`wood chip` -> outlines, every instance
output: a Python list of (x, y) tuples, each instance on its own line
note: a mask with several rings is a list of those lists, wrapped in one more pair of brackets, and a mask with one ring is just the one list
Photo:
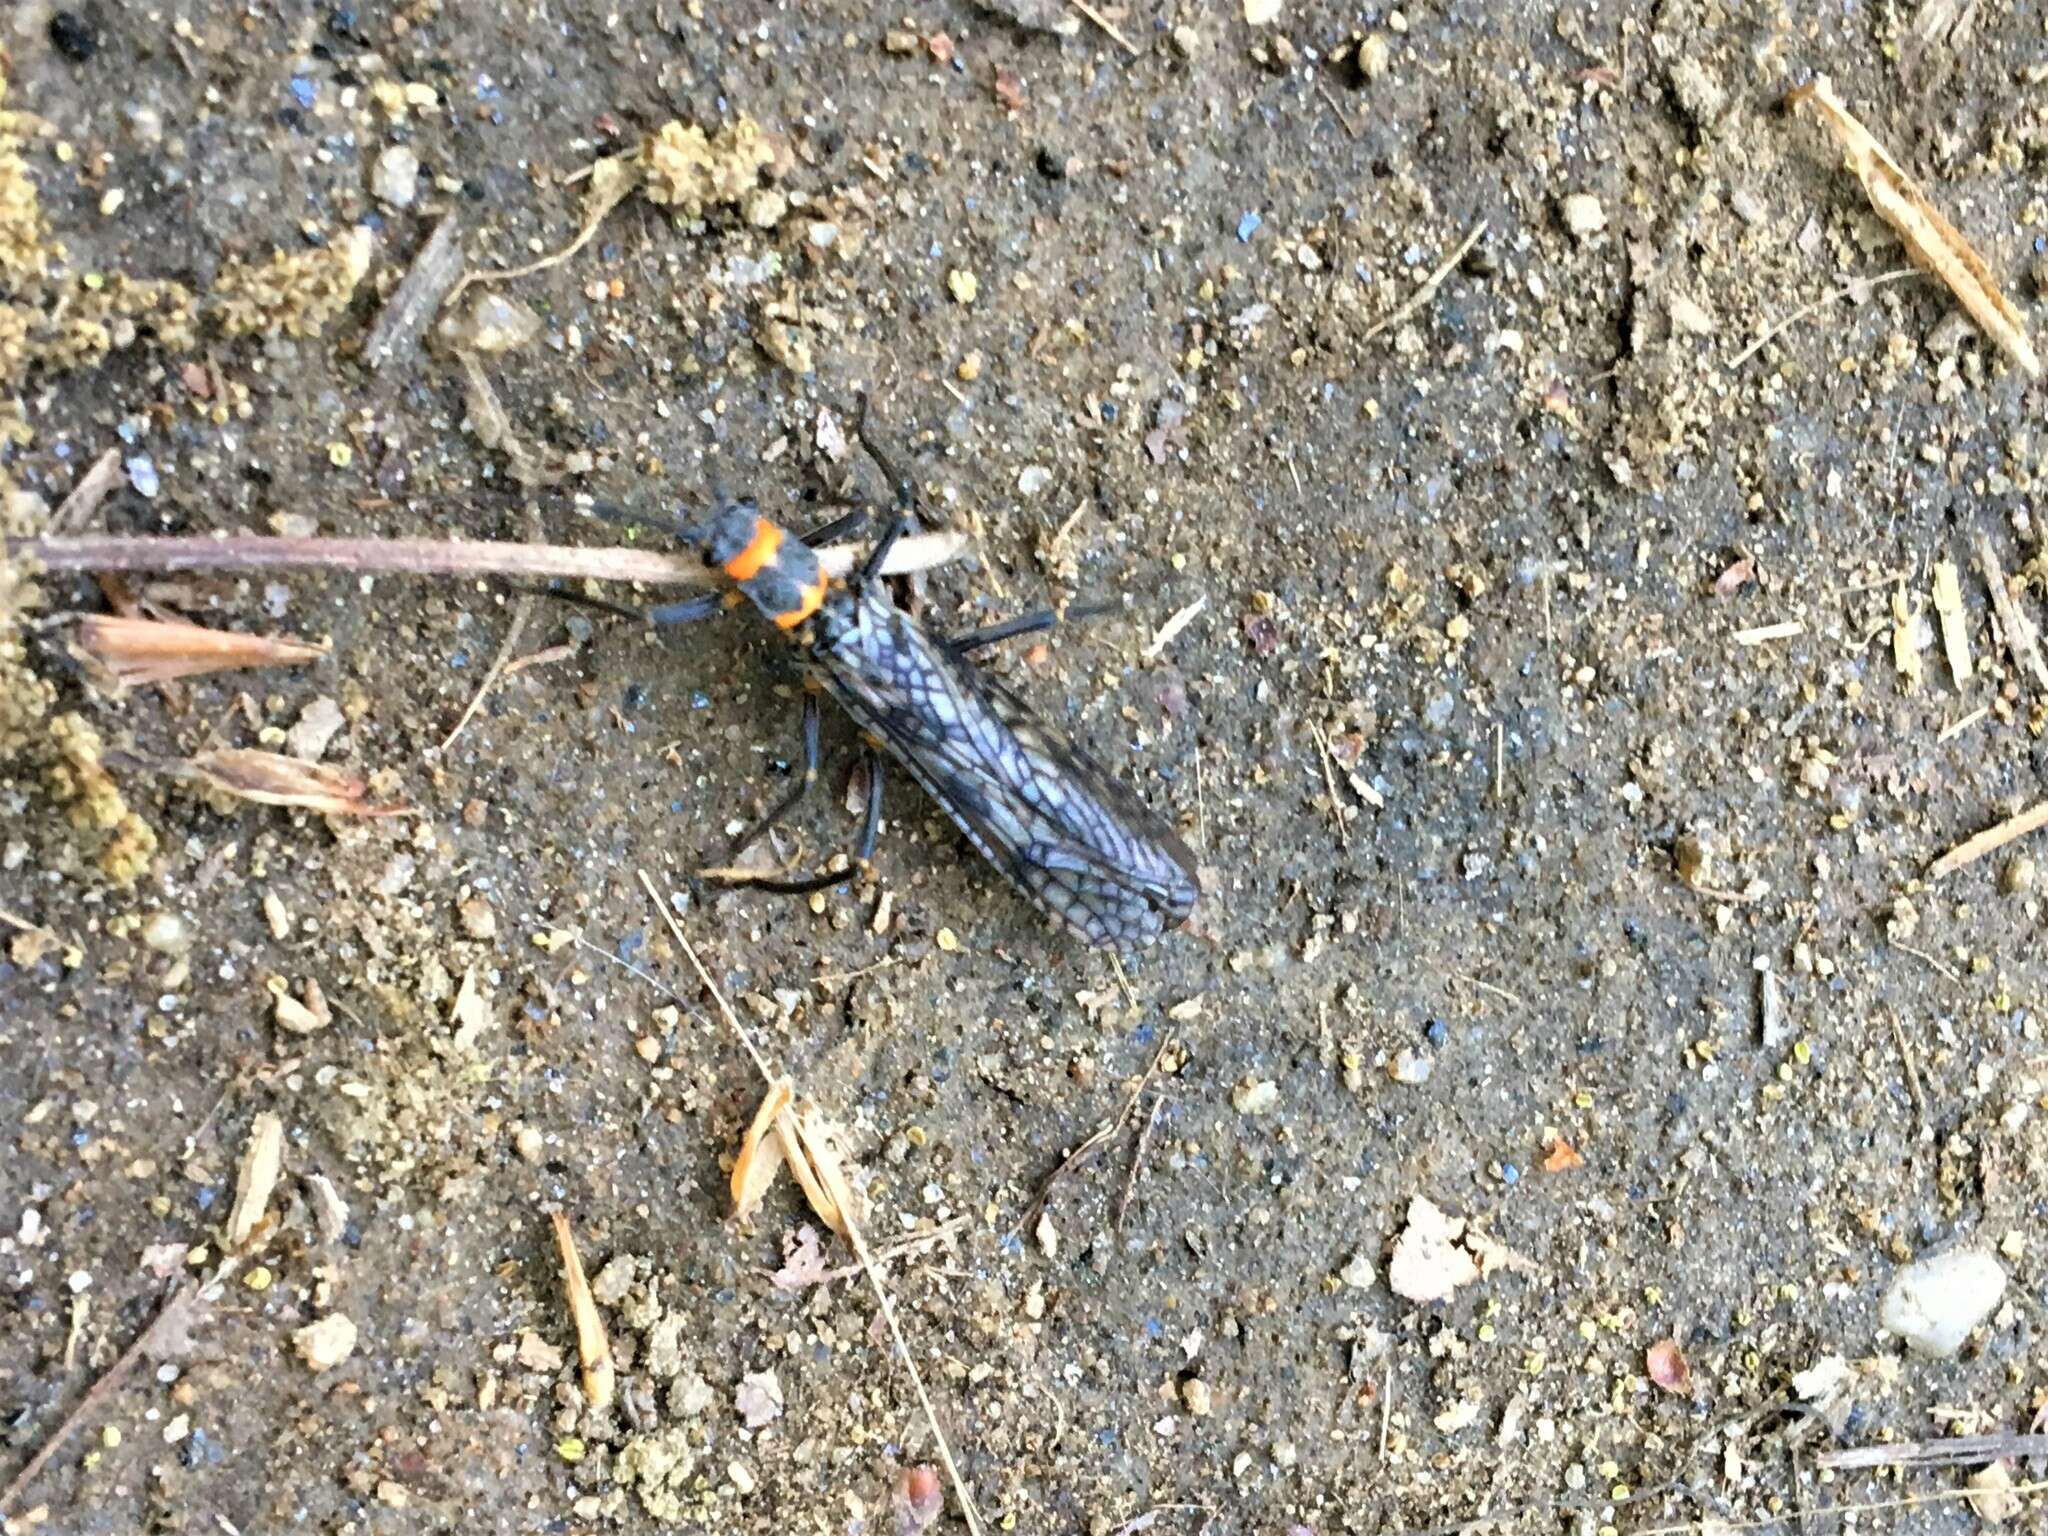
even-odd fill
[(615, 1370), (608, 1340), (581, 1262), (567, 1216), (558, 1210), (550, 1214), (577, 1340), (583, 1390), (589, 1407), (600, 1411), (609, 1407), (615, 1395)]
[(1895, 668), (1900, 678), (1903, 691), (1910, 694), (1917, 690), (1924, 677), (1924, 669), (1917, 636), (1918, 619), (1905, 588), (1901, 586), (1893, 591), (1890, 602), (1893, 620), (1891, 641)]
[(2048, 826), (2048, 800), (2044, 800), (1966, 840), (1939, 858), (1930, 866), (1926, 877), (1929, 881), (1938, 880), (2020, 838)]
[(1969, 646), (1967, 617), (1964, 611), (1957, 567), (1953, 561), (1944, 558), (1936, 561), (1933, 572), (1933, 603), (1938, 616), (1946, 655), (1951, 672), (1958, 686), (1968, 685), (1973, 676), (1973, 664)]
[(463, 274), (465, 258), (461, 243), (461, 219), (452, 212), (440, 220), (378, 316), (363, 346), (362, 359), (373, 370), (415, 354), (425, 331)]
[(284, 1127), (275, 1113), (263, 1112), (255, 1116), (237, 1171), (236, 1193), (223, 1233), (223, 1246), (231, 1251), (246, 1248), (264, 1220), (268, 1201), (281, 1173)]
[(1792, 106), (1811, 105), (1842, 148), (1848, 169), (1857, 177), (1876, 212), (1899, 234), (1911, 258), (1947, 285), (1980, 330), (2013, 358), (2030, 377), (2039, 377), (2042, 367), (2026, 333), (2023, 315), (1998, 288), (1980, 255), (1933, 205), (1914, 179), (1906, 173), (1841, 101), (1825, 74), (1791, 94)]
[(1975, 539), (1980, 568), (1987, 584), (2006, 644), (2021, 671), (2028, 674), (2037, 688), (2048, 691), (2048, 664), (2044, 664), (2034, 626), (2017, 601), (2008, 585), (1989, 535), (1980, 532)]
[(1735, 631), (1734, 638), (1737, 644), (1747, 647), (1753, 647), (1776, 640), (1795, 637), (1804, 633), (1804, 623), (1795, 619)]

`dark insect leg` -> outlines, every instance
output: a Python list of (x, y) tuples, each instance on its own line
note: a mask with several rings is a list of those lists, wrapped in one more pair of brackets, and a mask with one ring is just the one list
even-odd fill
[(803, 534), (800, 541), (805, 545), (814, 548), (855, 534), (867, 523), (868, 509), (864, 507), (855, 507), (838, 517)]
[(871, 434), (868, 424), (869, 414), (867, 397), (863, 395), (859, 401), (856, 417), (856, 434), (864, 449), (891, 484), (896, 514), (876, 542), (856, 574), (855, 585), (862, 584), (878, 576), (896, 540), (906, 532), (916, 497), (914, 484), (897, 467), (892, 459)]
[(882, 765), (878, 754), (870, 752), (865, 759), (869, 775), (865, 816), (855, 858), (846, 868), (803, 879), (785, 880), (767, 877), (752, 877), (721, 880), (725, 885), (779, 894), (802, 895), (831, 888), (849, 882), (867, 869), (879, 834), (882, 798)]
[(821, 752), (820, 711), (816, 695), (806, 691), (802, 703), (801, 733), (803, 760), (803, 771), (798, 781), (778, 804), (759, 820), (733, 840), (727, 851), (728, 860), (736, 858), (776, 824), (793, 811), (814, 785), (818, 777)]
[(1044, 631), (1060, 623), (1097, 618), (1114, 611), (1110, 605), (1091, 605), (1084, 607), (1071, 607), (1063, 611), (1045, 609), (948, 637), (946, 643), (959, 655), (1023, 635)]
[(714, 593), (652, 606), (642, 615), (649, 624), (659, 627), (676, 626), (715, 616), (724, 611), (729, 605), (724, 595)]
[(679, 625), (714, 616), (726, 607), (723, 594), (709, 594), (645, 608), (615, 602), (583, 593), (552, 588), (521, 588), (530, 594), (657, 626)]

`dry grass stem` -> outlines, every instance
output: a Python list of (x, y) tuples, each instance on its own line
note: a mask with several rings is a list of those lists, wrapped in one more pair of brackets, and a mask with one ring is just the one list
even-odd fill
[[(720, 580), (697, 555), (630, 548), (414, 538), (396, 539), (297, 538), (244, 534), (215, 535), (55, 535), (0, 542), (8, 556), (34, 558), (50, 571), (137, 572), (312, 570), (473, 578), (495, 576), (527, 581), (553, 579), (610, 581), (705, 588)], [(970, 542), (964, 534), (942, 531), (899, 538), (885, 564), (884, 575), (911, 574), (960, 559)], [(865, 557), (865, 545), (841, 544), (817, 551), (827, 574), (843, 578)]]
[(582, 1385), (586, 1400), (593, 1409), (602, 1410), (610, 1406), (615, 1394), (615, 1369), (606, 1332), (586, 1278), (568, 1217), (560, 1210), (549, 1213), (564, 1276), (564, 1282), (576, 1335)]
[(1811, 105), (1840, 146), (1849, 170), (1858, 178), (1874, 210), (1898, 233), (1910, 257), (1948, 287), (1981, 331), (2012, 357), (2030, 377), (2039, 377), (2042, 368), (2026, 332), (2024, 317), (1999, 288), (1979, 254), (1934, 206), (1914, 179), (1906, 173), (1836, 95), (1827, 76), (1818, 74), (1811, 83), (1791, 93), (1792, 106)]

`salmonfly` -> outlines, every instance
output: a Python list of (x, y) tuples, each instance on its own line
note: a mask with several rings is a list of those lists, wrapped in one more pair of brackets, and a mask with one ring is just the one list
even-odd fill
[(821, 890), (849, 879), (869, 865), (880, 825), (882, 776), (877, 749), (904, 767), (995, 869), (1058, 925), (1093, 946), (1143, 946), (1185, 921), (1199, 896), (1195, 858), (1176, 833), (1004, 685), (980, 672), (969, 658), (974, 649), (1053, 624), (1049, 611), (948, 638), (934, 634), (897, 604), (880, 572), (892, 546), (908, 526), (914, 491), (867, 436), (863, 419), (860, 439), (895, 486), (896, 513), (862, 563), (843, 581), (827, 576), (813, 548), (861, 514), (799, 539), (762, 514), (751, 500), (720, 499), (708, 520), (675, 530), (730, 582), (734, 596), (696, 599), (651, 612), (655, 622), (683, 622), (744, 599), (793, 640), (809, 677), (801, 717), (803, 775), (785, 798), (730, 845), (733, 858), (794, 809), (819, 776), (820, 749), (818, 690), (830, 695), (864, 732), (868, 743), (865, 813), (854, 862), (846, 868), (806, 878), (785, 879), (728, 869), (708, 872), (730, 884), (793, 893)]

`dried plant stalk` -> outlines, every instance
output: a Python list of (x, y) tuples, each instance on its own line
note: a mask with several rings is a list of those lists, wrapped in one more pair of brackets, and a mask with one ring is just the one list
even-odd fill
[(2011, 356), (2032, 377), (2040, 377), (2041, 365), (2028, 337), (2021, 313), (1998, 287), (1980, 255), (1932, 204), (1915, 180), (1907, 174), (1839, 99), (1826, 75), (1817, 75), (1811, 83), (1791, 93), (1791, 105), (1811, 105), (1842, 148), (1848, 167), (1862, 185), (1875, 211), (1899, 234), (1911, 258), (1948, 286), (1980, 330)]
[(304, 664), (328, 654), (324, 646), (291, 639), (218, 630), (194, 624), (110, 615), (87, 615), (79, 623), (72, 648), (101, 685), (115, 691), (224, 670)]
[(155, 765), (175, 776), (195, 780), (229, 795), (262, 804), (306, 809), (329, 815), (378, 817), (404, 813), (404, 805), (374, 805), (367, 803), (368, 784), (362, 777), (334, 768), (256, 749), (218, 749)]
[(610, 1406), (615, 1394), (615, 1369), (608, 1341), (577, 1250), (569, 1221), (564, 1213), (557, 1211), (551, 1213), (551, 1221), (564, 1274), (564, 1281), (576, 1334), (584, 1395), (591, 1409), (602, 1410)]

